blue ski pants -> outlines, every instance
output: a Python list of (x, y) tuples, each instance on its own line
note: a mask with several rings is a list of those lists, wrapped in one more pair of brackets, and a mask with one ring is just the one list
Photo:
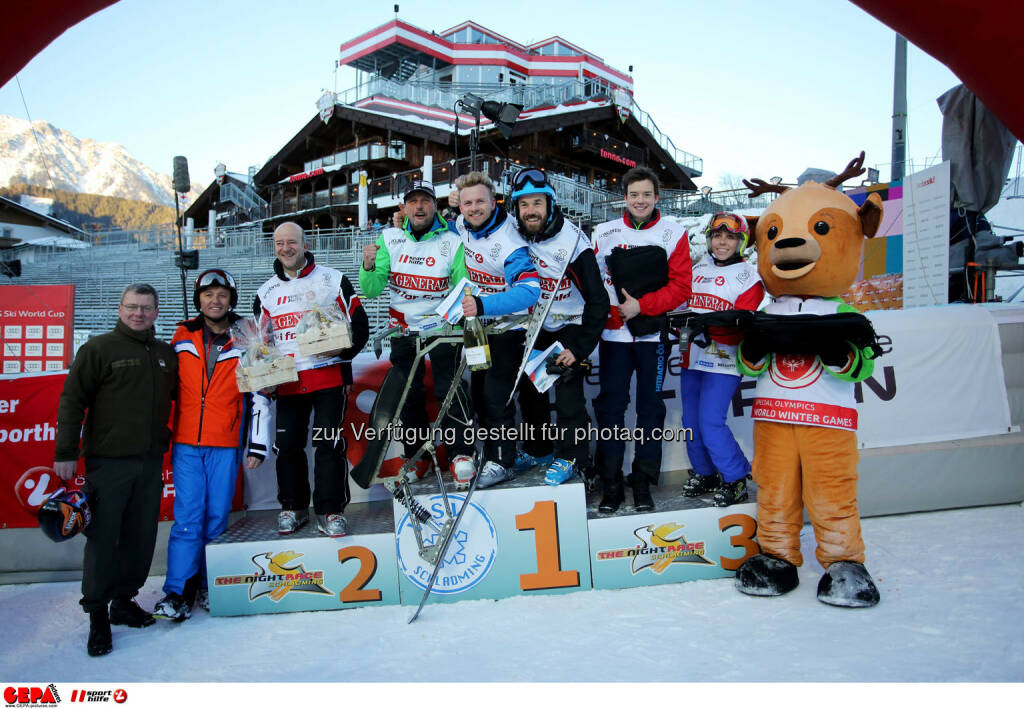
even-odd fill
[(201, 580), (200, 588), (206, 587), (205, 545), (220, 535), (227, 527), (241, 456), (241, 448), (198, 446), (175, 443), (172, 452), (173, 481), (175, 490), (174, 519), (169, 538), (166, 581), (163, 587), (164, 592), (182, 594), (187, 580), (199, 572)]
[(696, 474), (704, 476), (714, 474), (717, 468), (725, 482), (734, 482), (747, 476), (750, 471), (750, 465), (726, 424), (727, 410), (742, 378), (738, 375), (706, 372), (698, 370), (682, 369), (681, 375), (682, 425), (692, 431), (692, 440), (687, 440), (686, 447), (691, 466)]

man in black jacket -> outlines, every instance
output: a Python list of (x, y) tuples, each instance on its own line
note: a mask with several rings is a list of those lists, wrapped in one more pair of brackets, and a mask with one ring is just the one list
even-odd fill
[[(588, 450), (586, 401), (584, 394), (584, 375), (580, 367), (597, 346), (609, 307), (609, 302), (589, 240), (576, 225), (564, 218), (556, 203), (556, 196), (541, 170), (527, 168), (518, 173), (513, 183), (512, 197), (519, 230), (528, 243), (529, 255), (541, 279), (541, 299), (536, 307), (541, 308), (546, 300), (553, 299), (533, 349), (544, 350), (557, 340), (564, 348), (553, 363), (565, 371), (555, 383), (556, 437), (554, 444), (554, 460), (546, 471), (545, 483), (558, 485), (575, 476), (587, 464)], [(520, 388), (520, 406), (524, 422), (533, 426), (537, 434), (550, 420), (550, 405), (547, 393), (539, 394), (530, 383)], [(481, 473), (479, 487), (486, 487), (502, 480), (491, 480)]]
[(133, 601), (148, 576), (155, 545), (163, 485), (162, 462), (171, 438), (168, 420), (177, 385), (177, 361), (169, 345), (155, 338), (154, 326), (158, 313), (158, 295), (149, 284), (133, 284), (124, 289), (118, 310), (119, 320), (113, 331), (86, 341), (75, 357), (59, 401), (54, 470), (65, 481), (75, 474), (81, 433), (81, 455), (85, 456), (86, 480), (84, 488), (92, 511), (92, 520), (85, 532), (81, 606), (91, 615), (87, 648), (90, 655), (104, 655), (112, 650), (110, 624), (146, 627), (155, 621)]

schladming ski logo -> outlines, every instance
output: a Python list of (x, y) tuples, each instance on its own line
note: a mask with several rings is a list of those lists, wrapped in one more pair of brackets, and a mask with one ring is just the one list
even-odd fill
[[(495, 526), (483, 508), (471, 501), (450, 543), (431, 593), (442, 595), (458, 594), (470, 589), (485, 578), (493, 566), (497, 552), (497, 543)], [(425, 589), (434, 567), (420, 557), (414, 530), (407, 512), (399, 523), (397, 534), (397, 557), (402, 572), (420, 589)], [(431, 511), (434, 522), (440, 527), (444, 517), (442, 496), (438, 494), (420, 500)], [(456, 516), (465, 500), (465, 495), (449, 493), (448, 498)], [(430, 544), (440, 542), (439, 535), (428, 525), (423, 525), (424, 542)]]

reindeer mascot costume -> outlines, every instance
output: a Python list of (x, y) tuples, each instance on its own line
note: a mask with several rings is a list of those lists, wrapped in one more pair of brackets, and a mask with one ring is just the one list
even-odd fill
[(879, 602), (879, 592), (866, 568), (857, 502), (858, 457), (854, 384), (870, 376), (879, 352), (870, 322), (838, 297), (857, 279), (864, 237), (873, 238), (882, 219), (881, 199), (874, 193), (859, 207), (837, 188), (846, 180), (863, 173), (863, 151), (842, 173), (823, 184), (808, 182), (794, 190), (756, 180), (745, 183), (755, 196), (769, 191), (781, 193), (761, 216), (747, 219), (756, 238), (759, 274), (773, 301), (754, 317), (737, 352), (738, 370), (757, 379), (754, 409), (754, 451), (752, 474), (758, 486), (758, 538), (762, 552), (748, 559), (737, 571), (736, 586), (742, 593), (761, 596), (783, 595), (798, 586), (797, 566), (801, 565), (800, 536), (805, 506), (817, 540), (816, 558), (826, 570), (818, 585), (817, 598), (827, 604), (848, 607), (869, 607)]

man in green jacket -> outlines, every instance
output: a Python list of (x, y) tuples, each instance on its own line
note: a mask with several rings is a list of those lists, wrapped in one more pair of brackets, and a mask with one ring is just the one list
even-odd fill
[[(390, 361), (406, 380), (410, 375), (415, 354), (414, 333), (438, 328), (444, 323), (436, 312), (438, 305), (467, 274), (462, 240), (436, 212), (436, 199), (432, 184), (415, 180), (403, 196), (405, 217), (402, 228), (385, 229), (375, 243), (364, 247), (359, 279), (361, 289), (368, 298), (378, 297), (387, 289), (390, 297), (389, 326), (400, 326), (403, 332), (392, 339)], [(475, 474), (474, 450), (468, 439), (467, 424), (473, 413), (452, 411), (444, 423), (449, 468), (458, 487), (467, 487)], [(429, 355), (433, 372), (435, 395), (440, 403), (451, 385), (461, 352), (455, 345), (439, 345)], [(415, 374), (402, 414), (404, 427), (425, 432), (428, 425), (423, 383), (424, 371), (422, 365)], [(406, 457), (413, 455), (423, 441), (404, 438)], [(422, 460), (416, 472), (420, 475), (426, 472), (426, 464)]]
[(85, 458), (86, 480), (84, 487), (92, 512), (92, 520), (85, 533), (87, 539), (84, 554), (81, 604), (91, 617), (87, 647), (89, 655), (105, 655), (112, 650), (110, 624), (144, 627), (154, 623), (152, 616), (140, 608), (133, 599), (147, 579), (153, 555), (163, 486), (162, 461), (172, 435), (167, 423), (177, 386), (177, 360), (169, 344), (155, 338), (154, 326), (158, 313), (158, 295), (150, 284), (130, 284), (122, 294), (118, 310), (119, 320), (112, 331), (87, 341), (76, 354), (59, 401), (54, 470), (65, 481), (74, 475), (80, 453)]

